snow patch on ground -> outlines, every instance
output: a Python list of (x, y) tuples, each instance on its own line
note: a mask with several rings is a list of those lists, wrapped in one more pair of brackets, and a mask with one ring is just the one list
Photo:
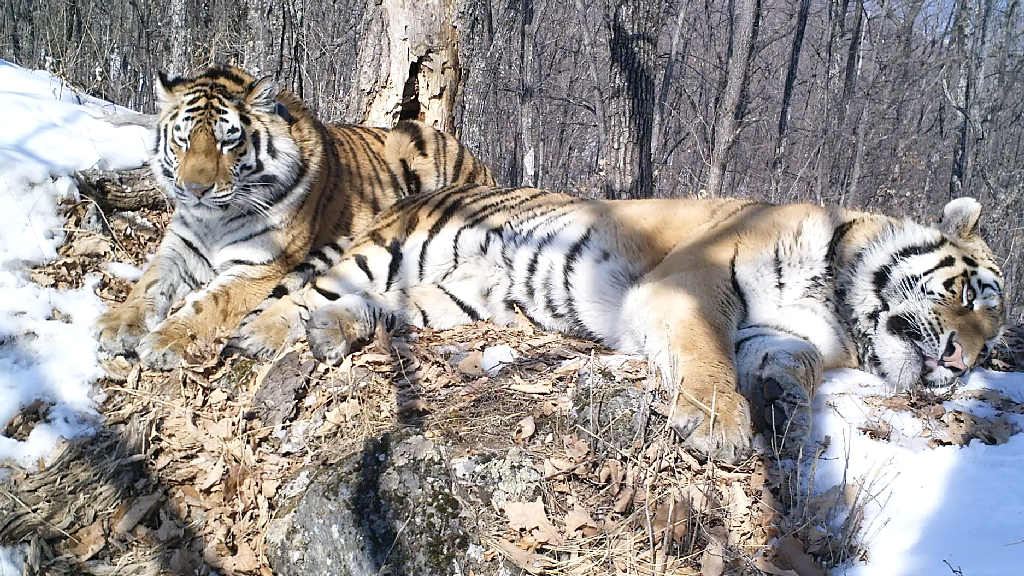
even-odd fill
[[(879, 378), (853, 369), (829, 373), (814, 402), (816, 438), (830, 437), (829, 448), (820, 456), (814, 488), (820, 492), (849, 478), (862, 482), (871, 498), (866, 505), (866, 516), (862, 536), (869, 544), (867, 561), (847, 567), (844, 573), (850, 576), (910, 576), (953, 573), (945, 562), (971, 576), (1020, 574), (1024, 563), (1024, 494), (1020, 479), (1024, 466), (1024, 434), (1014, 434), (1006, 445), (988, 446), (975, 439), (966, 447), (948, 446), (928, 447), (928, 438), (920, 436), (927, 423), (906, 411), (883, 410), (872, 416), (864, 397), (890, 393)], [(1015, 400), (1024, 400), (1024, 375), (975, 370), (961, 390), (995, 389)], [(945, 402), (946, 410), (963, 410), (984, 417), (992, 417), (996, 410), (982, 401)], [(892, 428), (889, 441), (875, 439), (858, 429), (870, 420), (887, 422)], [(1007, 413), (1007, 419), (1024, 429), (1024, 416)]]
[(0, 133), (0, 399), (0, 426), (37, 398), (53, 404), (48, 421), (36, 426), (24, 442), (0, 436), (0, 461), (10, 460), (27, 467), (47, 456), (59, 437), (71, 438), (90, 431), (95, 415), (92, 383), (101, 376), (96, 345), (88, 327), (106, 307), (89, 286), (71, 291), (41, 287), (27, 279), (30, 267), (54, 260), (65, 236), (58, 203), (61, 198), (77, 199), (78, 190), (71, 173), (86, 168), (134, 168), (145, 163), (151, 138), (149, 131), (139, 127), (116, 127), (99, 119), (105, 114), (131, 112), (74, 91), (46, 72), (30, 71), (0, 60), (0, 103), (5, 111), (5, 127)]

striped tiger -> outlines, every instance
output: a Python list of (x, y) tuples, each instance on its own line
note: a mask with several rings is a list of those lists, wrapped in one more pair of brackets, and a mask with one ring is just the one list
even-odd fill
[(732, 199), (588, 200), (531, 189), (509, 189), (470, 185), (406, 199), (382, 214), (374, 225), (354, 238), (337, 262), (305, 288), (272, 298), (248, 327), (307, 320), (304, 330), (314, 356), (333, 365), (374, 335), (377, 325), (446, 328), (482, 319), (510, 322), (518, 310), (545, 329), (597, 340), (620, 351), (645, 354), (675, 398), (669, 421), (685, 444), (702, 456), (733, 463), (744, 459), (752, 449), (752, 426), (765, 430), (778, 448), (798, 446), (809, 430), (809, 401), (827, 368), (861, 367), (880, 375), (895, 389), (948, 385), (985, 358), (1001, 335), (1003, 318), (1002, 273), (979, 232), (980, 204), (969, 197), (948, 202), (937, 227), (844, 208), (802, 204), (772, 205)]
[[(123, 304), (103, 314), (94, 326), (101, 349), (113, 354), (136, 355), (152, 369), (169, 369), (181, 365), (184, 351), (191, 338), (211, 341), (219, 330), (230, 330), (266, 297), (272, 288), (313, 250), (366, 227), (377, 214), (400, 198), (454, 183), (494, 184), (490, 171), (453, 138), (417, 122), (400, 122), (392, 132), (381, 128), (324, 125), (300, 99), (268, 78), (258, 80), (236, 67), (212, 67), (196, 76), (171, 79), (160, 73), (158, 93), (161, 108), (150, 166), (155, 177), (177, 208), (153, 259)], [(184, 298), (184, 306), (168, 315), (173, 305)]]

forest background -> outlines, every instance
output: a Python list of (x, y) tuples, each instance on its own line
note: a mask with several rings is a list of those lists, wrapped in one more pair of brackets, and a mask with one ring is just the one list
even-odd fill
[(501, 184), (539, 186), (591, 197), (741, 196), (765, 201), (830, 203), (934, 221), (948, 199), (966, 194), (980, 199), (986, 210), (983, 227), (991, 246), (1005, 261), (1011, 324), (1024, 319), (1024, 270), (1015, 256), (1024, 241), (1024, 23), (1019, 0), (467, 0), (169, 0), (2, 0), (0, 7), (0, 58), (56, 73), (94, 95), (145, 112), (154, 112), (153, 85), (158, 71), (187, 75), (215, 62), (232, 62), (257, 75), (270, 75), (303, 98), (324, 120), (389, 126), (400, 118), (419, 118), (454, 133), (491, 166)]

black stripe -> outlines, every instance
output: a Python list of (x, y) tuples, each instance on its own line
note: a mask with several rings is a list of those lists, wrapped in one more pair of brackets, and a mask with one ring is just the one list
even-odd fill
[(195, 254), (200, 257), (207, 267), (212, 270), (213, 266), (208, 259), (194, 244), (184, 237), (180, 235), (176, 234), (177, 238), (181, 240), (184, 245)]
[(282, 284), (278, 284), (272, 291), (269, 298), (276, 299), (280, 299), (289, 294), (289, 292), (286, 286)]
[(463, 301), (455, 296), (444, 287), (438, 284), (438, 288), (467, 316), (474, 322), (481, 320), (482, 316), (473, 308)]
[(340, 295), (332, 291), (323, 288), (318, 285), (314, 284), (314, 288), (319, 294), (325, 298), (330, 301), (335, 301), (339, 299)]
[(374, 276), (368, 264), (368, 261), (365, 255), (361, 254), (357, 254), (353, 257), (357, 265), (363, 272), (367, 277), (370, 282), (374, 282)]
[[(256, 237), (267, 233), (277, 229), (277, 227), (268, 225), (265, 221), (261, 222), (265, 225), (252, 231), (240, 238), (235, 240), (232, 244), (239, 244), (250, 240)], [(249, 216), (249, 214), (243, 214), (243, 216)], [(232, 219), (232, 220), (237, 219), (237, 217)]]
[(390, 290), (398, 274), (403, 257), (402, 247), (401, 242), (397, 239), (393, 239), (387, 248), (391, 258), (388, 269), (388, 274), (385, 286), (385, 292)]
[(892, 255), (890, 262), (884, 265), (874, 272), (872, 282), (876, 296), (881, 300), (881, 293), (886, 286), (891, 277), (891, 273), (893, 268), (901, 264), (906, 258), (928, 254), (937, 250), (944, 246), (949, 242), (944, 238), (939, 239), (941, 240), (921, 245), (915, 245), (909, 246), (898, 251)]
[(783, 265), (781, 255), (781, 243), (776, 241), (773, 259), (774, 269), (776, 277), (776, 290), (781, 293), (785, 286), (783, 280)]
[(549, 233), (538, 243), (528, 262), (526, 276), (524, 280), (526, 284), (528, 298), (533, 300), (537, 291), (534, 285), (533, 280), (536, 275), (537, 267), (540, 255), (547, 246), (553, 242), (554, 238), (554, 233)]
[(222, 272), (234, 266), (264, 266), (275, 260), (273, 258), (265, 261), (258, 261), (243, 259), (231, 259), (224, 262), (219, 269), (218, 272)]

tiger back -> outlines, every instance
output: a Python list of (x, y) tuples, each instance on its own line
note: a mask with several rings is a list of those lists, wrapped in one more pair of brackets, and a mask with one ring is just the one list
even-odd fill
[[(236, 67), (212, 67), (195, 77), (171, 79), (161, 74), (157, 91), (160, 107), (155, 146), (150, 163), (153, 174), (175, 206), (175, 213), (153, 258), (124, 303), (102, 315), (94, 326), (101, 349), (113, 354), (137, 355), (149, 368), (168, 369), (181, 365), (186, 348), (193, 339), (211, 341), (219, 331), (229, 330), (262, 301), (274, 286), (313, 250), (365, 228), (377, 214), (403, 197), (453, 183), (473, 182), (494, 184), (489, 170), (453, 138), (418, 122), (401, 122), (393, 129), (327, 125), (319, 121), (299, 98), (269, 78), (257, 79)], [(172, 306), (184, 298), (184, 306), (169, 315)]]

